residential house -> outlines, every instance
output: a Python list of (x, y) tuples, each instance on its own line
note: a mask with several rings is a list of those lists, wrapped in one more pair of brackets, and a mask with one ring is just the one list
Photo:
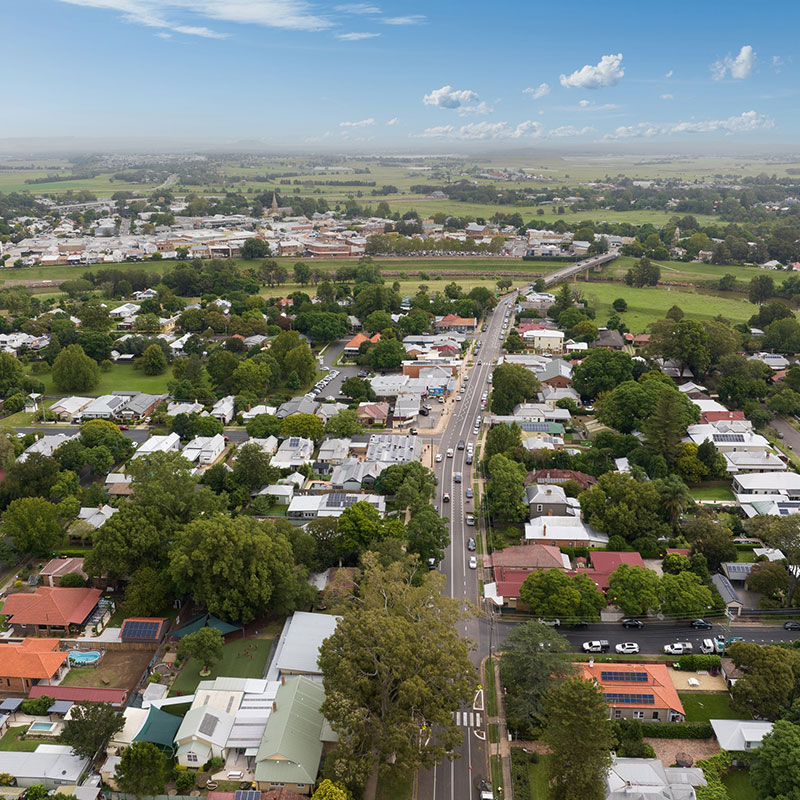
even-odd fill
[(571, 566), (569, 559), (557, 546), (533, 544), (535, 545), (516, 545), (497, 550), (491, 556), (490, 563), (493, 569), (494, 582), (484, 584), (484, 597), (499, 606), (515, 609), (522, 608), (519, 599), (519, 591), (526, 578), (533, 572), (544, 570), (555, 569), (567, 572)]
[(78, 434), (70, 435), (59, 433), (45, 435), (39, 438), (18, 456), (17, 461), (21, 463), (26, 461), (30, 455), (35, 454), (51, 457), (57, 448), (66, 442), (73, 440), (78, 438)]
[(17, 786), (26, 788), (36, 785), (41, 785), (48, 790), (54, 790), (61, 786), (76, 786), (89, 764), (89, 759), (74, 755), (70, 745), (52, 744), (39, 744), (33, 752), (0, 751), (0, 773), (14, 776)]
[(348, 456), (350, 451), (350, 439), (346, 438), (328, 438), (323, 441), (320, 447), (317, 459), (319, 463), (327, 465), (331, 467), (340, 465)]
[(265, 454), (272, 456), (276, 451), (279, 444), (277, 437), (271, 435), (264, 438), (250, 438), (242, 444), (255, 444), (259, 446)]
[(131, 484), (131, 477), (122, 473), (109, 473), (106, 477), (104, 487), (107, 493), (112, 497), (119, 496), (128, 496), (132, 493)]
[(89, 397), (71, 396), (57, 401), (51, 405), (49, 410), (55, 415), (59, 421), (72, 422), (75, 417), (79, 416), (81, 411), (92, 402), (93, 398)]
[(185, 445), (182, 451), (183, 457), (193, 463), (197, 462), (201, 465), (211, 465), (221, 456), (224, 451), (226, 446), (225, 437), (221, 434), (208, 437), (197, 436), (186, 445)]
[(320, 403), (305, 397), (295, 397), (279, 406), (275, 414), (280, 420), (293, 414), (314, 414)]
[(198, 705), (194, 704), (185, 714), (174, 740), (176, 746), (175, 757), (180, 766), (198, 769), (212, 757), (227, 758), (227, 740), (234, 723), (234, 716), (209, 704)]
[(270, 715), (256, 756), (255, 781), (259, 789), (264, 791), (276, 788), (286, 788), (304, 795), (310, 795), (316, 782), (325, 744), (335, 742), (337, 737), (319, 711), (326, 695), (321, 685), (301, 676), (288, 679), (278, 690), (274, 709)]
[(606, 776), (606, 800), (656, 800), (696, 800), (696, 787), (705, 787), (707, 783), (703, 770), (697, 767), (665, 767), (658, 758), (619, 758), (615, 756)]
[(632, 567), (646, 568), (641, 555), (637, 552), (592, 551), (591, 556), (592, 567), (578, 568), (577, 573), (588, 575), (602, 592), (608, 592), (610, 575), (623, 564)]
[(773, 723), (768, 721), (721, 719), (711, 719), (709, 720), (720, 747), (723, 750), (736, 752), (757, 750), (761, 745), (764, 737), (772, 732)]
[(579, 393), (574, 389), (570, 387), (560, 388), (553, 387), (548, 384), (544, 384), (541, 388), (540, 397), (543, 402), (554, 407), (561, 400), (570, 400), (580, 406), (581, 400)]
[(390, 464), (382, 462), (373, 462), (361, 461), (356, 458), (348, 458), (333, 469), (329, 481), (332, 490), (347, 492), (360, 492), (365, 489), (371, 488), (379, 475)]
[(148, 289), (133, 292), (132, 297), (137, 301), (141, 301), (149, 299), (157, 299), (159, 295), (157, 290), (150, 288), (146, 288)]
[(452, 377), (456, 377), (463, 362), (459, 359), (454, 359), (436, 357), (431, 356), (414, 360), (404, 360), (402, 363), (402, 373), (410, 378), (419, 378), (425, 375), (431, 376), (429, 370), (437, 368), (448, 373)]
[(245, 423), (250, 421), (256, 417), (263, 414), (275, 415), (278, 408), (262, 404), (261, 404), (253, 407), (246, 411), (242, 412), (242, 418)]
[(555, 358), (547, 362), (542, 370), (536, 373), (536, 375), (540, 383), (546, 384), (554, 388), (570, 388), (572, 385), (572, 367), (570, 363), (559, 358)]
[(57, 683), (69, 672), (68, 651), (59, 651), (60, 643), (59, 639), (24, 638), (21, 642), (13, 643), (5, 641), (0, 645), (0, 692), (7, 694), (27, 694), (34, 685)]
[(390, 413), (390, 407), (388, 402), (384, 402), (364, 403), (360, 403), (357, 409), (357, 415), (359, 420), (366, 425), (377, 425), (386, 426)]
[(349, 494), (334, 492), (329, 494), (313, 495), (299, 495), (294, 497), (290, 503), (287, 512), (287, 518), (292, 519), (312, 520), (321, 517), (339, 517), (348, 508), (358, 502), (363, 502), (372, 505), (382, 517), (385, 512), (385, 499), (384, 495), (366, 494)]
[(141, 444), (133, 454), (134, 459), (150, 455), (156, 452), (162, 452), (166, 453), (179, 451), (181, 448), (181, 440), (178, 434), (173, 432), (167, 435), (154, 435)]
[(690, 381), (694, 378), (694, 374), (690, 367), (683, 364), (676, 359), (669, 359), (657, 358), (655, 362), (663, 373), (674, 380), (679, 384)]
[(760, 496), (772, 495), (784, 497), (791, 500), (800, 500), (800, 475), (793, 472), (787, 472), (780, 474), (766, 474), (762, 473), (738, 474), (733, 477), (732, 484), (732, 490), (740, 501), (750, 496)]
[(448, 314), (435, 320), (434, 327), (437, 332), (444, 332), (473, 333), (477, 327), (477, 319), (473, 317), (467, 318), (452, 314)]
[(787, 463), (771, 451), (746, 452), (728, 452), (724, 454), (726, 460), (728, 473), (737, 474), (746, 472), (757, 473), (769, 473), (773, 474), (787, 470)]
[(87, 524), (96, 530), (101, 527), (115, 514), (120, 510), (107, 504), (104, 504), (96, 507), (81, 507), (79, 511), (77, 519)]
[(203, 405), (196, 402), (191, 402), (182, 401), (178, 402), (169, 402), (167, 408), (167, 416), (176, 416), (180, 414), (188, 414), (199, 413), (203, 411)]
[(302, 675), (318, 682), (322, 681), (322, 674), (317, 662), (320, 648), (324, 640), (334, 633), (339, 618), (330, 614), (295, 611), (285, 622), (266, 676), (268, 680), (280, 680), (292, 676)]
[(133, 303), (126, 303), (109, 311), (109, 317), (114, 320), (122, 320), (133, 317), (139, 312), (141, 306)]
[(666, 722), (684, 721), (685, 711), (666, 664), (660, 663), (588, 663), (575, 664), (579, 675), (584, 679), (591, 681), (600, 689), (608, 706), (610, 719), (633, 719)]
[(129, 395), (112, 395), (104, 395), (96, 398), (80, 412), (79, 417), (82, 420), (95, 419), (109, 419), (119, 417), (122, 411), (131, 399)]
[(335, 402), (325, 402), (320, 405), (314, 414), (326, 423), (332, 418), (336, 416), (339, 412), (348, 408), (347, 404)]
[(525, 480), (526, 485), (533, 483), (544, 484), (554, 484), (558, 485), (570, 482), (575, 482), (584, 490), (589, 489), (597, 483), (597, 479), (593, 476), (575, 470), (557, 469), (540, 469), (527, 474)]
[(271, 465), (280, 468), (295, 468), (303, 465), (312, 463), (313, 459), (314, 444), (313, 440), (300, 437), (290, 437), (282, 442), (273, 456), (271, 460)]
[(228, 425), (233, 420), (235, 413), (234, 395), (230, 395), (222, 398), (215, 403), (211, 410), (210, 415), (219, 420), (224, 425)]
[(359, 331), (345, 346), (343, 350), (343, 355), (347, 357), (356, 357), (360, 351), (361, 345), (367, 342), (376, 343), (380, 340), (381, 334), (378, 332), (369, 337)]
[(138, 420), (153, 414), (160, 403), (169, 397), (164, 394), (158, 395), (139, 392), (131, 395), (128, 402), (119, 414), (120, 418), (127, 420)]
[(564, 331), (544, 329), (528, 331), (526, 335), (526, 340), (532, 343), (536, 350), (548, 352), (562, 352), (564, 343), (565, 336)]
[(779, 371), (787, 369), (790, 365), (791, 362), (783, 355), (774, 353), (760, 352), (752, 355), (748, 357), (748, 360), (754, 360), (759, 361), (765, 364), (775, 371)]
[(68, 588), (38, 587), (34, 593), (16, 593), (8, 596), (3, 607), (3, 613), (7, 618), (7, 622), (24, 635), (35, 635), (64, 634), (72, 627), (82, 628), (95, 608), (102, 594), (101, 590), (86, 588)]
[(256, 493), (258, 495), (271, 497), (275, 498), (275, 505), (284, 506), (288, 506), (294, 497), (295, 493), (295, 485), (291, 484), (275, 484), (264, 487)]
[(78, 558), (70, 557), (68, 558), (56, 558), (49, 561), (39, 572), (39, 578), (45, 586), (54, 587), (58, 586), (62, 577), (71, 574), (77, 574), (86, 581), (89, 578), (83, 569), (84, 558)]
[(525, 524), (525, 540), (532, 543), (541, 544), (550, 544), (561, 547), (607, 547), (609, 535), (594, 530), (578, 517), (572, 516), (545, 516), (534, 518)]
[(580, 504), (576, 498), (568, 497), (561, 486), (550, 484), (536, 484), (527, 486), (525, 490), (526, 498), (529, 508), (529, 514), (531, 518), (543, 516), (580, 516)]
[(625, 347), (625, 342), (621, 333), (617, 330), (613, 329), (601, 328), (598, 332), (598, 337), (590, 344), (594, 348), (602, 348), (616, 350), (621, 350)]
[(725, 575), (715, 574), (711, 576), (712, 582), (721, 595), (725, 605), (726, 613), (731, 617), (740, 615), (744, 607), (744, 604), (729, 579)]
[(175, 357), (184, 355), (184, 348), (189, 339), (195, 334), (188, 332), (182, 336), (169, 344), (169, 347), (173, 356)]

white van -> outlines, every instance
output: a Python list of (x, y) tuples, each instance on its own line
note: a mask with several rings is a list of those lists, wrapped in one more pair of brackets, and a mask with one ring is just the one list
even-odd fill
[(454, 457), (454, 453), (453, 448), (448, 448), (446, 454), (447, 458), (452, 458)]
[(706, 654), (715, 654), (715, 645), (712, 639), (703, 639), (700, 647), (701, 653)]

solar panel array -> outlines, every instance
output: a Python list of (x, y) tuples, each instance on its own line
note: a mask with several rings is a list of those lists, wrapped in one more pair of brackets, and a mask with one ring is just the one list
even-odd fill
[(726, 571), (732, 575), (740, 575), (744, 576), (749, 574), (752, 570), (753, 565), (749, 563), (728, 562), (726, 565)]
[(603, 693), (607, 702), (619, 704), (654, 705), (654, 695), (650, 694), (609, 693)]
[(601, 680), (610, 682), (615, 681), (619, 682), (646, 683), (648, 682), (648, 674), (644, 672), (603, 671), (601, 671)]
[(216, 728), (219, 721), (218, 717), (211, 714), (205, 713), (199, 727), (199, 732), (208, 736), (212, 736)]
[(256, 790), (236, 790), (234, 793), (234, 800), (261, 800), (261, 792)]
[(713, 441), (720, 443), (743, 443), (745, 439), (744, 435), (740, 433), (718, 433), (713, 435)]
[(342, 493), (331, 493), (327, 495), (325, 503), (327, 507), (344, 508), (349, 508), (360, 500), (357, 495), (349, 495)]
[(549, 423), (543, 422), (522, 422), (521, 425), (522, 430), (526, 432), (549, 432), (550, 428)]
[(157, 640), (158, 634), (161, 624), (160, 620), (124, 620), (120, 637), (125, 638), (132, 638)]

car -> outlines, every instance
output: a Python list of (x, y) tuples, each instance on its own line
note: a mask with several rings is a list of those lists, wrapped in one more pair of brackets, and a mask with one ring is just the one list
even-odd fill
[(541, 624), (550, 627), (560, 627), (561, 623), (559, 618), (543, 618), (539, 617), (537, 621)]
[(444, 503), (449, 503), (450, 501), (450, 495), (447, 491), (443, 493), (443, 498), (442, 498)]
[(570, 627), (574, 629), (584, 629), (588, 628), (589, 624), (586, 620), (580, 620), (571, 624)]
[(467, 526), (474, 526), (475, 522), (474, 516), (471, 514), (466, 514), (466, 518), (465, 518)]
[(625, 628), (631, 628), (640, 629), (644, 627), (644, 623), (640, 620), (635, 618), (624, 618), (622, 621), (622, 626)]
[(701, 643), (700, 648), (701, 653), (706, 654), (715, 654), (715, 641), (711, 639), (703, 639)]
[(129, 426), (125, 425), (119, 425), (118, 427), (120, 431), (125, 430), (129, 430)]
[(796, 631), (800, 631), (800, 622), (794, 621), (785, 622), (783, 626), (785, 630)]
[(616, 645), (615, 648), (616, 653), (621, 654), (639, 654), (639, 645), (634, 642), (625, 642)]
[(442, 462), (443, 458), (443, 456), (441, 453), (437, 453), (435, 457), (435, 461), (438, 463)]
[(596, 640), (592, 641), (584, 642), (581, 647), (582, 651), (586, 653), (604, 653), (609, 651), (610, 645), (607, 640)]
[(412, 428), (410, 429), (410, 433), (413, 437), (414, 436), (418, 435), (418, 429), (416, 428)]
[(480, 431), (478, 428), (474, 428), (472, 432), (475, 436), (479, 435)]
[(360, 370), (357, 374), (358, 379), (359, 378), (365, 378), (368, 374), (366, 370)]
[(474, 538), (471, 537), (468, 539), (467, 548), (470, 551), (475, 551), (476, 549), (476, 542)]
[(453, 477), (454, 483), (458, 483), (458, 484), (462, 483), (462, 473), (460, 472), (455, 472)]
[(457, 394), (454, 399), (458, 402), (462, 401), (463, 398), (461, 394)]
[(713, 627), (713, 623), (710, 622), (703, 619), (695, 619), (690, 623), (692, 628), (697, 629), (710, 629)]
[(665, 654), (672, 655), (683, 655), (692, 652), (693, 648), (692, 644), (688, 642), (676, 642), (664, 646), (663, 650)]
[(465, 440), (461, 439), (463, 440), (459, 440), (457, 447), (458, 450), (463, 451), (465, 448)]
[(473, 462), (473, 457), (472, 453), (468, 453), (466, 456), (465, 463), (470, 466)]
[(477, 560), (476, 556), (471, 556), (469, 559), (469, 568), (472, 569), (477, 569)]
[(444, 398), (440, 396), (440, 397), (437, 398), (438, 403), (440, 404), (444, 404)]
[(448, 459), (449, 458), (453, 458), (454, 454), (454, 452), (453, 448), (448, 448), (446, 454)]
[(421, 407), (419, 412), (420, 416), (426, 417), (429, 416), (430, 412), (429, 410), (423, 407)]
[(331, 403), (336, 402), (336, 398), (332, 395), (330, 395), (326, 397), (326, 401)]
[(726, 646), (726, 647), (731, 645), (731, 644), (739, 642), (743, 642), (746, 641), (742, 638), (744, 637), (735, 636), (727, 639)]
[(467, 499), (471, 499), (474, 495), (473, 490), (472, 488), (467, 488), (465, 492), (465, 495)]
[(462, 385), (460, 388), (459, 392), (462, 394), (466, 392), (466, 386)]
[(478, 358), (477, 365), (481, 365), (483, 360), (479, 359)]
[(435, 570), (437, 566), (437, 563), (435, 558), (432, 557), (428, 559), (428, 569), (431, 570)]

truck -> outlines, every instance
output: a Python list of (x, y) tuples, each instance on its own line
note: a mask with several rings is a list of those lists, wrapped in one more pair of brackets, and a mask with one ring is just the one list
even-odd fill
[(585, 653), (604, 653), (609, 651), (610, 645), (607, 640), (595, 640), (582, 643), (582, 651)]

